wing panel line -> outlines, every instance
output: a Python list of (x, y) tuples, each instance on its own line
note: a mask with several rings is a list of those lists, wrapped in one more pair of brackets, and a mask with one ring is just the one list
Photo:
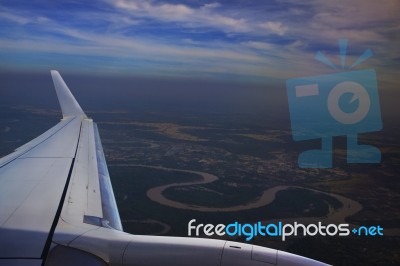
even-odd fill
[(58, 223), (61, 213), (65, 199), (68, 189), (72, 174), (79, 145), (81, 135), (82, 125), (82, 121), (81, 123), (79, 133), (79, 139), (78, 139), (76, 147), (74, 156), (72, 159), (71, 165), (69, 170), (68, 175), (64, 189), (61, 198), (57, 211), (47, 238), (43, 251), (41, 255), (41, 259), (43, 259), (42, 266), (44, 266), (46, 259), (50, 249), (54, 233)]

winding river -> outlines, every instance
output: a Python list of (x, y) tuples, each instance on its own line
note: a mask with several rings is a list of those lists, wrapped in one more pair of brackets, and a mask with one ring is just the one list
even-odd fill
[[(234, 212), (257, 208), (270, 204), (274, 201), (277, 193), (284, 190), (296, 188), (303, 189), (331, 196), (341, 202), (343, 207), (339, 209), (331, 208), (327, 216), (317, 218), (324, 220), (329, 220), (330, 222), (341, 223), (345, 222), (345, 218), (355, 214), (363, 208), (361, 204), (351, 199), (341, 195), (298, 186), (277, 186), (264, 190), (261, 196), (250, 202), (244, 204), (228, 207), (214, 207), (200, 206), (177, 201), (166, 198), (163, 193), (166, 189), (174, 187), (179, 187), (204, 184), (210, 183), (219, 180), (217, 176), (208, 173), (196, 171), (178, 169), (144, 165), (130, 164), (129, 166), (143, 167), (168, 171), (182, 172), (196, 174), (202, 177), (202, 180), (175, 183), (154, 187), (148, 190), (146, 194), (149, 199), (163, 205), (175, 208), (205, 212)], [(301, 220), (315, 219), (315, 217), (309, 217), (307, 218), (301, 218)]]

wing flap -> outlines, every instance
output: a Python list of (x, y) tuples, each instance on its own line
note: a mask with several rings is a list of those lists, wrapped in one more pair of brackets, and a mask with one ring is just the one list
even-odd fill
[(78, 148), (70, 185), (67, 193), (68, 197), (66, 198), (61, 216), (63, 220), (73, 225), (79, 225), (84, 222), (100, 226), (108, 226), (118, 230), (122, 231), (122, 227), (110, 180), (96, 124), (90, 119), (84, 119), (82, 124), (81, 137)]
[(96, 147), (98, 175), (100, 186), (102, 199), (102, 203), (103, 217), (108, 221), (110, 226), (116, 230), (123, 231), (122, 224), (120, 218), (119, 213), (114, 194), (107, 166), (105, 159), (103, 148), (101, 142), (100, 137), (96, 123), (94, 123), (95, 143)]
[(67, 195), (61, 216), (65, 220), (72, 224), (77, 224), (82, 223), (85, 215), (102, 218), (103, 215), (101, 205), (101, 200), (100, 189), (98, 179), (93, 127), (93, 122), (89, 119), (85, 119), (82, 123), (81, 137), (77, 151), (76, 158), (71, 178), (71, 182), (67, 192)]

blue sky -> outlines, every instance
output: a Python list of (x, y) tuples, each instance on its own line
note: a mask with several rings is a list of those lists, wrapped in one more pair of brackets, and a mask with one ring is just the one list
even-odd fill
[(338, 39), (345, 38), (349, 40), (347, 60), (349, 66), (369, 47), (375, 56), (359, 66), (378, 69), (381, 79), (394, 81), (394, 75), (399, 71), (400, 23), (400, 3), (396, 0), (370, 1), (361, 0), (339, 1), (306, 1), (284, 0), (276, 1), (238, 0), (229, 1), (179, 0), (168, 1), (146, 0), (39, 1), (3, 0), (0, 4), (0, 70), (44, 71), (52, 68), (73, 72), (119, 75), (237, 79), (263, 81), (273, 78), (285, 79), (292, 77), (332, 72), (333, 70), (314, 59), (316, 52), (320, 50), (335, 64), (340, 64), (338, 53)]

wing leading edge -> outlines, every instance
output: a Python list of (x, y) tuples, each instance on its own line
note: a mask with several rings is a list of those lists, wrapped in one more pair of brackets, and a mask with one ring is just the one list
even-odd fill
[(149, 266), (186, 265), (196, 266), (215, 265), (225, 266), (314, 265), (327, 265), (314, 260), (272, 249), (252, 245), (212, 239), (131, 235), (122, 231), (122, 227), (110, 180), (97, 126), (93, 121), (87, 117), (78, 103), (57, 71), (52, 69), (51, 73), (64, 118), (55, 126), (40, 136), (17, 149), (14, 153), (0, 159), (0, 265), (145, 265)]

